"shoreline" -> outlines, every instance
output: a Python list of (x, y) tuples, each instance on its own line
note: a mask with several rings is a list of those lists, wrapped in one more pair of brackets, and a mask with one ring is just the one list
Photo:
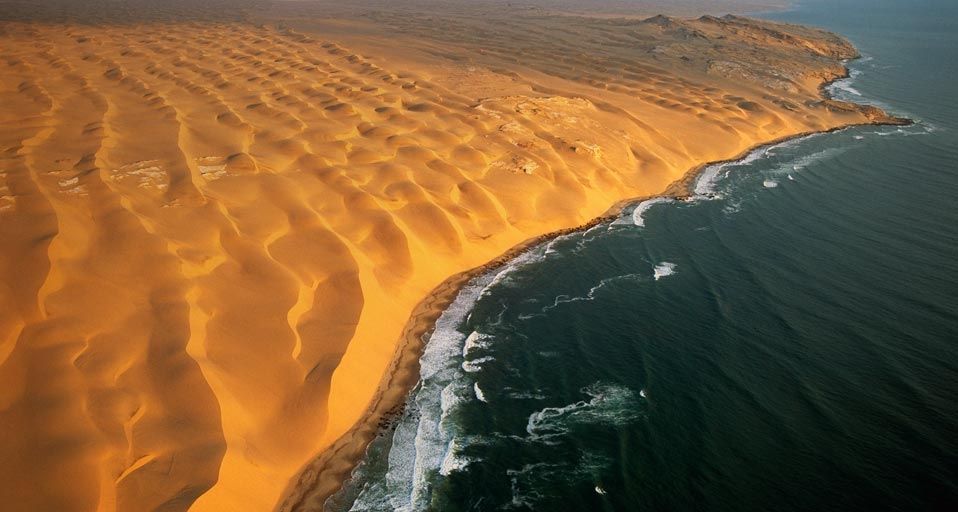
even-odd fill
[[(701, 163), (688, 169), (681, 177), (668, 185), (661, 193), (627, 198), (615, 202), (602, 214), (578, 226), (560, 229), (525, 240), (484, 264), (452, 275), (431, 291), (415, 306), (403, 330), (394, 356), (361, 420), (303, 467), (287, 486), (283, 498), (273, 510), (277, 512), (298, 512), (323, 509), (327, 499), (341, 489), (363, 457), (370, 442), (379, 434), (395, 428), (395, 418), (402, 414), (409, 392), (419, 380), (419, 359), (426, 342), (424, 338), (433, 332), (436, 320), (455, 299), (463, 286), (473, 279), (502, 266), (528, 250), (558, 237), (586, 230), (619, 217), (624, 209), (636, 203), (657, 198), (665, 198), (682, 201), (692, 197), (695, 181), (706, 168), (740, 161), (755, 151), (814, 135), (826, 134), (860, 126), (906, 126), (914, 124), (913, 120), (892, 115), (877, 107), (834, 99), (827, 88), (834, 83), (850, 77), (850, 71), (846, 64), (843, 74), (822, 82), (818, 90), (825, 108), (860, 112), (870, 121), (851, 123), (822, 130), (811, 130), (781, 137), (751, 146), (730, 158)], [(317, 509), (308, 507), (319, 504)]]

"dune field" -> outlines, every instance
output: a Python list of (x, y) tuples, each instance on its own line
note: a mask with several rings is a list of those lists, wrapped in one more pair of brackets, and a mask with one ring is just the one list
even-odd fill
[(484, 264), (525, 240), (588, 222), (622, 199), (658, 194), (703, 162), (729, 158), (759, 143), (807, 132), (888, 120), (877, 110), (822, 99), (820, 85), (845, 73), (841, 61), (857, 53), (847, 41), (825, 32), (731, 17), (590, 17), (496, 4), (333, 7), (307, 2), (188, 11), (140, 8), (115, 14), (107, 3), (65, 17), (12, 1), (0, 21), (0, 470), (0, 508), (11, 511), (310, 510), (338, 485), (383, 414), (407, 389), (389, 378), (408, 322), (416, 306), (447, 278)]

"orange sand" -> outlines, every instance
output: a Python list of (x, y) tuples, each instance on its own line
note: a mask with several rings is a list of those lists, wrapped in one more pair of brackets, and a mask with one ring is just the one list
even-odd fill
[(362, 420), (393, 360), (406, 323), (419, 301), (447, 278), (488, 261), (524, 240), (595, 218), (620, 199), (659, 193), (699, 163), (730, 157), (758, 143), (799, 133), (882, 119), (880, 112), (819, 100), (818, 85), (844, 72), (838, 60), (855, 54), (847, 42), (819, 31), (722, 19), (629, 21), (503, 12), (438, 20), (385, 11), (373, 17), (320, 18), (299, 5), (261, 25), (237, 22), (100, 24), (0, 21), (0, 503), (9, 511), (272, 510), (291, 492), (302, 495), (300, 471), (318, 456)]

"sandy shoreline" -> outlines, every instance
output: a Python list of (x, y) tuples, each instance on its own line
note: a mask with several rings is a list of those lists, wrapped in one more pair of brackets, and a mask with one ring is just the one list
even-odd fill
[[(403, 331), (396, 354), (363, 420), (348, 431), (301, 472), (298, 480), (291, 483), (285, 498), (276, 508), (276, 512), (301, 512), (309, 510), (321, 510), (325, 500), (341, 489), (363, 457), (370, 442), (381, 432), (390, 430), (394, 425), (393, 418), (402, 414), (409, 391), (418, 383), (419, 361), (426, 342), (424, 338), (431, 334), (440, 315), (455, 299), (462, 288), (473, 279), (503, 266), (530, 249), (561, 236), (587, 230), (599, 224), (616, 219), (625, 208), (640, 202), (657, 198), (685, 200), (691, 197), (696, 178), (708, 167), (740, 161), (755, 151), (810, 136), (831, 133), (858, 126), (906, 126), (914, 123), (909, 119), (886, 115), (883, 119), (834, 127), (824, 130), (797, 133), (753, 145), (731, 158), (706, 162), (693, 167), (659, 194), (633, 197), (617, 201), (604, 213), (581, 225), (555, 231), (523, 241), (485, 264), (451, 276), (433, 290), (416, 306)], [(819, 88), (822, 99), (828, 101), (834, 100), (827, 89), (834, 82), (850, 77), (847, 66), (843, 75), (822, 83)]]
[(730, 16), (615, 18), (556, 16), (543, 11), (475, 3), (433, 9), (429, 3), (360, 2), (343, 7), (291, 1), (216, 17), (216, 6), (193, 12), (186, 3), (163, 7), (135, 0), (145, 8), (120, 15), (93, 5), (71, 14), (56, 6), (34, 12), (21, 3), (0, 22), (4, 74), (0, 74), (0, 137), (0, 238), (0, 425), (9, 435), (0, 440), (0, 458), (8, 462), (0, 487), (13, 510), (314, 510), (341, 485), (375, 433), (391, 427), (417, 377), (423, 336), (466, 281), (547, 239), (606, 221), (630, 203), (661, 194), (682, 198), (703, 166), (773, 141), (860, 123), (890, 120), (878, 109), (823, 98), (821, 82), (848, 75), (842, 63), (858, 54), (849, 41), (820, 29)]

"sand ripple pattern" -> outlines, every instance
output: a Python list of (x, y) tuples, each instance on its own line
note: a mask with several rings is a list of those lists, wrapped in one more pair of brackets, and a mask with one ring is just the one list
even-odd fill
[[(235, 22), (86, 24), (3, 21), (0, 30), (0, 453), (4, 510), (272, 510), (301, 468), (362, 418), (394, 355), (397, 341), (414, 306), (446, 277), (481, 264), (520, 241), (594, 218), (619, 199), (658, 193), (701, 161), (730, 157), (758, 141), (863, 120), (859, 112), (831, 110), (817, 101), (817, 82), (834, 74), (838, 58), (787, 40), (776, 42), (809, 73), (777, 78), (745, 76), (744, 64), (715, 62), (679, 67), (695, 40), (752, 30), (702, 19), (691, 28), (659, 18), (643, 25), (589, 21), (597, 26), (559, 37), (550, 61), (540, 43), (550, 30), (502, 24), (502, 34), (443, 42), (429, 25), (379, 13), (363, 21), (390, 28), (409, 50), (406, 60), (393, 60), (385, 45), (323, 36), (323, 32)], [(600, 34), (605, 53), (566, 52), (582, 34)], [(674, 45), (636, 46), (645, 36), (684, 42)], [(511, 37), (525, 49), (514, 53), (505, 42)]]

